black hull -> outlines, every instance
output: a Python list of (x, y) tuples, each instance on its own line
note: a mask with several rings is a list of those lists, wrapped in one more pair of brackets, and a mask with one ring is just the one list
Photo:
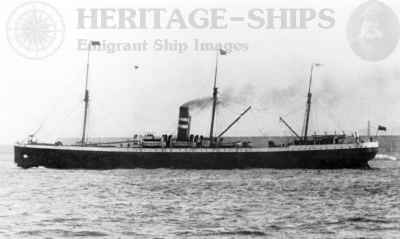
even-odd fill
[(192, 152), (188, 150), (184, 152), (138, 152), (120, 151), (65, 149), (55, 147), (49, 148), (22, 146), (14, 146), (15, 152), (15, 162), (19, 167), (26, 168), (42, 166), (50, 168), (67, 169), (88, 169), (145, 168), (149, 169), (160, 168), (193, 169), (234, 169), (257, 168), (265, 168), (288, 169), (293, 168), (316, 169), (362, 168), (368, 168), (368, 161), (374, 158), (378, 150), (378, 147), (348, 148), (324, 150), (276, 151), (257, 152), (253, 151), (249, 152)]

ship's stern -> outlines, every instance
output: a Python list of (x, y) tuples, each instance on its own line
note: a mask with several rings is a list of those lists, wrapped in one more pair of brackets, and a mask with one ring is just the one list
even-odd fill
[(361, 152), (362, 158), (364, 162), (363, 163), (367, 169), (369, 166), (368, 161), (373, 160), (379, 151), (379, 142), (377, 141), (372, 141), (374, 142), (369, 142), (361, 143)]

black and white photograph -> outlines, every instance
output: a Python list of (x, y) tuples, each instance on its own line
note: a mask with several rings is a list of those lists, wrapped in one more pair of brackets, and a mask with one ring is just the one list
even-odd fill
[(3, 33), (1, 38), (0, 121), (0, 238), (117, 238), (160, 239), (191, 238), (230, 239), (265, 238), (400, 239), (400, 45), (400, 2), (396, 0), (202, 0), (106, 0), (102, 1), (4, 0), (0, 8)]

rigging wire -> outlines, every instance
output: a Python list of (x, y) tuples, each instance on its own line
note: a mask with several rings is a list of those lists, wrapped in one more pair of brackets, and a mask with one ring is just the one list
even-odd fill
[(333, 123), (335, 127), (339, 129), (339, 130), (344, 132), (344, 130), (339, 120), (338, 121), (334, 113), (330, 110), (332, 108), (328, 105), (323, 103), (320, 99), (321, 98), (317, 98), (315, 101), (316, 104), (322, 106), (318, 108), (322, 108), (329, 116), (329, 120)]
[[(47, 137), (53, 136), (60, 131), (60, 125), (63, 125), (63, 122), (65, 122), (71, 118), (79, 109), (79, 107), (76, 107), (82, 103), (79, 100), (74, 106), (65, 116), (56, 122), (56, 124), (51, 127), (47, 129), (46, 128), (42, 128), (44, 133), (41, 133), (45, 136), (49, 136)], [(46, 131), (52, 132), (50, 133), (46, 133)]]
[[(39, 124), (39, 128), (38, 126), (30, 135), (34, 137), (35, 136), (45, 128), (46, 123), (47, 123), (59, 108), (60, 104), (64, 103), (66, 100), (71, 98), (71, 93), (67, 91), (62, 91), (62, 93), (57, 95), (54, 99), (53, 104), (48, 112), (44, 117)], [(64, 85), (62, 88), (65, 89), (71, 89), (75, 88), (70, 86), (76, 84), (77, 80), (72, 80), (67, 82), (69, 83)]]

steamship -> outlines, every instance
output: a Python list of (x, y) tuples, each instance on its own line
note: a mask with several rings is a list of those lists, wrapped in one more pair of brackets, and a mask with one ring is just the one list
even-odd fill
[(240, 118), (250, 110), (251, 105), (242, 113), (220, 134), (214, 136), (214, 123), (218, 97), (217, 79), (218, 65), (218, 56), (227, 53), (222, 50), (218, 50), (216, 57), (215, 73), (212, 97), (210, 132), (208, 136), (190, 134), (191, 122), (190, 108), (184, 105), (179, 108), (177, 134), (156, 136), (151, 134), (140, 136), (136, 135), (128, 140), (103, 143), (89, 143), (86, 136), (86, 120), (89, 101), (88, 76), (90, 46), (97, 42), (90, 42), (88, 49), (88, 55), (84, 107), (83, 128), (82, 139), (75, 144), (65, 145), (61, 142), (51, 143), (41, 143), (33, 139), (33, 134), (27, 141), (14, 145), (15, 162), (19, 167), (26, 168), (42, 166), (50, 168), (69, 169), (97, 169), (140, 168), (213, 169), (275, 168), (280, 169), (300, 168), (317, 169), (358, 168), (368, 168), (368, 161), (374, 158), (378, 151), (379, 143), (372, 138), (348, 137), (344, 134), (322, 135), (308, 135), (309, 119), (312, 99), (311, 86), (313, 69), (317, 64), (311, 66), (303, 130), (301, 136), (281, 117), (281, 121), (293, 134), (291, 140), (284, 144), (270, 140), (263, 147), (253, 147), (252, 142), (240, 140), (236, 141), (224, 141), (223, 135), (240, 120)]

